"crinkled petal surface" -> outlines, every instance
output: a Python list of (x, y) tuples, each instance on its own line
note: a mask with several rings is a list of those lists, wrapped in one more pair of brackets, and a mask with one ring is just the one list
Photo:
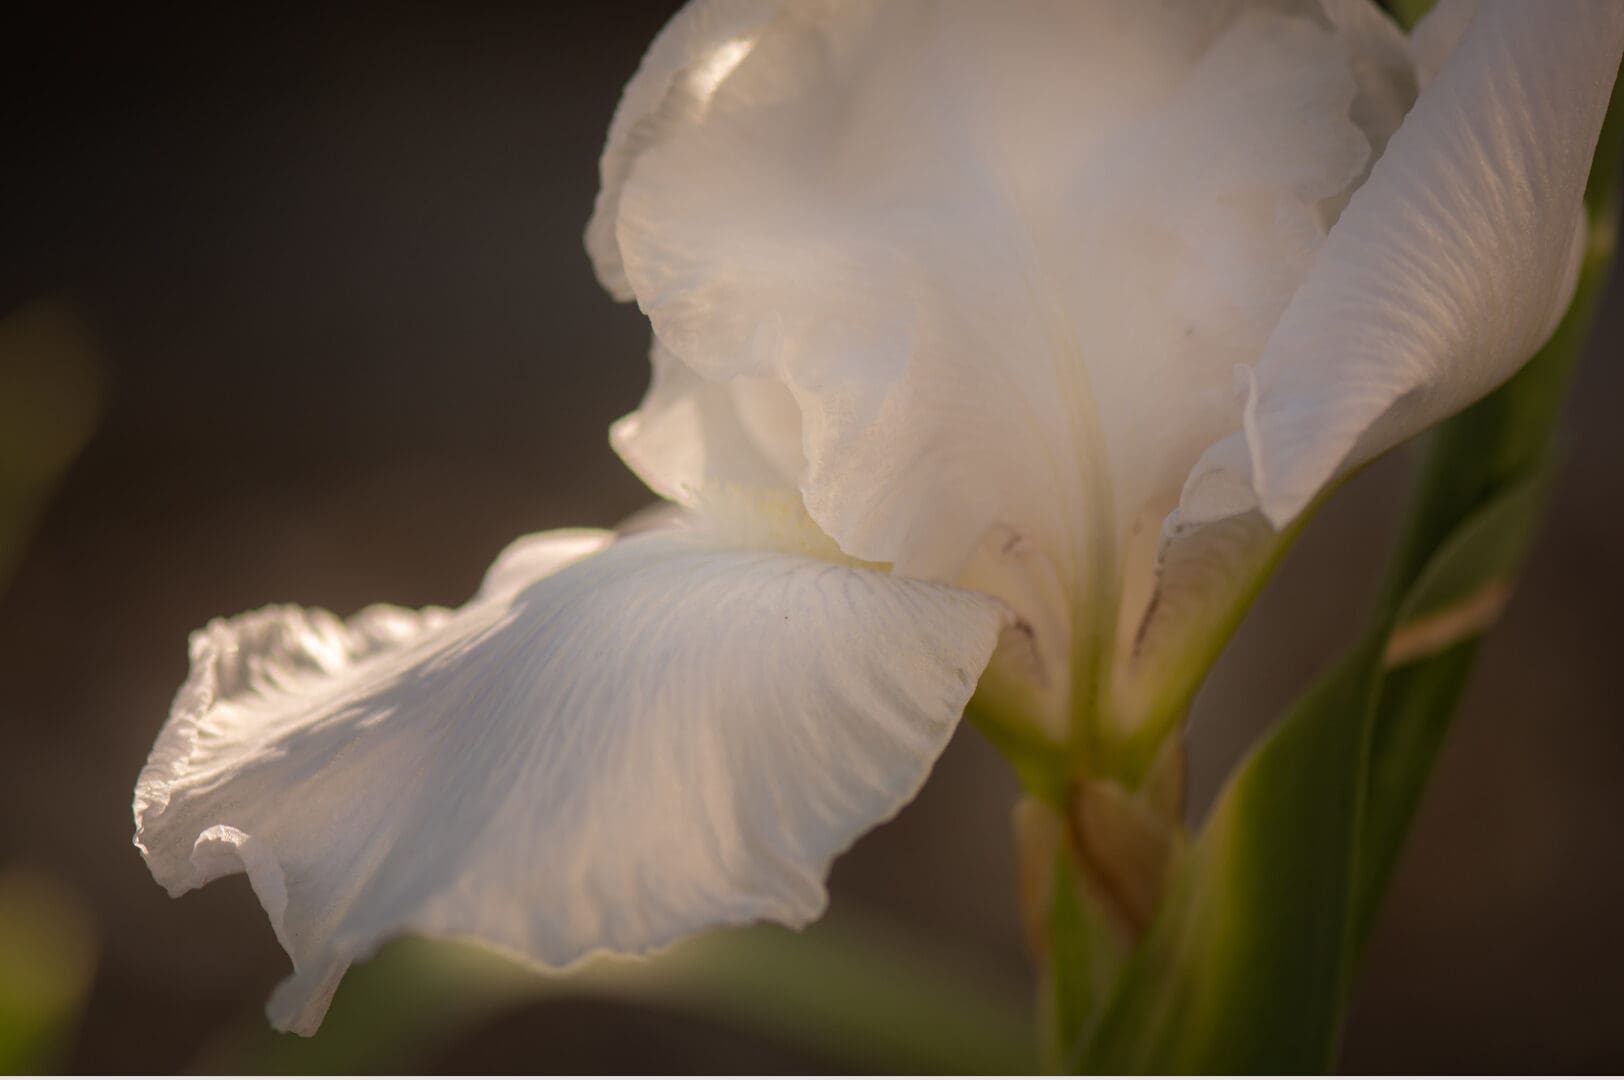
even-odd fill
[(480, 595), (458, 611), (372, 608), (345, 622), (323, 612), (282, 606), (214, 623), (193, 637), (191, 675), (136, 787), (136, 840), (157, 880), (176, 895), (222, 875), (245, 870), (295, 968), (270, 1001), (271, 1021), (285, 1030), (314, 1031), (346, 966), (402, 932), (476, 939), (541, 965), (565, 966), (599, 950), (642, 953), (706, 927), (768, 919), (798, 926), (822, 911), (828, 863), (859, 835), (909, 801), (947, 741), (1006, 620), (1003, 606), (979, 594), (788, 554), (730, 549), (680, 528), (611, 542), (608, 533), (546, 533), (519, 541), (495, 564)]
[[(1257, 355), (1324, 236), (1330, 205), (1346, 194), (1407, 99), (1389, 84), (1408, 64), (1389, 27), (1366, 18), (1368, 3), (1304, 4), (908, 0), (862, 3), (805, 0), (753, 8), (758, 21), (742, 27), (733, 8), (699, 4), (629, 88), (604, 158), (606, 190), (588, 238), (606, 285), (637, 297), (667, 354), (704, 382), (773, 381), (799, 414), (800, 459), (787, 450), (774, 458), (796, 474), (810, 514), (851, 555), (950, 580), (991, 528), (1031, 538), (1074, 583), (1086, 534), (1112, 545), (1154, 499), (1165, 514), (1199, 452), (1239, 422), (1230, 372)], [(704, 486), (703, 475), (658, 478), (662, 490)], [(630, 437), (616, 444), (648, 476), (647, 458)], [(668, 404), (658, 378), (649, 411)]]
[[(1555, 3), (1485, 0), (1473, 10), (1454, 3), (1419, 43), (1423, 77), (1438, 69), (1364, 184), (1351, 198), (1257, 363), (1244, 429), (1246, 479), (1264, 513), (1279, 527), (1294, 518), (1338, 471), (1368, 459), (1473, 402), (1516, 371), (1549, 335), (1571, 299), (1582, 241), (1582, 193), (1624, 41), (1624, 5), (1614, 0), (1565, 0)], [(1219, 446), (1193, 474), (1185, 511), (1198, 499), (1211, 502), (1212, 472), (1234, 472), (1234, 446)], [(1459, 37), (1439, 67), (1440, 50)]]

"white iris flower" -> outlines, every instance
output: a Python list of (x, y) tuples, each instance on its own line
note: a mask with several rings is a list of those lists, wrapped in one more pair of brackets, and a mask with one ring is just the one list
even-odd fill
[(653, 383), (641, 408), (613, 428), (614, 447), (655, 492), (684, 508), (649, 533), (553, 532), (519, 539), (460, 610), (371, 608), (350, 619), (284, 606), (214, 622), (191, 640), (192, 672), (135, 788), (136, 845), (172, 894), (245, 870), (295, 968), (269, 1005), (277, 1027), (314, 1032), (347, 965), (403, 932), (476, 939), (541, 965), (566, 966), (596, 951), (645, 952), (707, 927), (768, 919), (799, 926), (822, 912), (830, 860), (915, 795), (975, 691), (993, 725), (1075, 769), (1133, 774), (1162, 740), (1294, 520), (1339, 475), (1482, 396), (1544, 341), (1571, 298), (1582, 241), (1581, 193), (1624, 37), (1620, 0), (1447, 2), (1407, 40), (1368, 0), (740, 0), (698, 0), (680, 12), (652, 46), (612, 122), (588, 245), (605, 286), (644, 309), (654, 326)]

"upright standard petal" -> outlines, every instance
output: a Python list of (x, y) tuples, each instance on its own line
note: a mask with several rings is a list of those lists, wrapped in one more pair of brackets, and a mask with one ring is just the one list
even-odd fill
[(1559, 3), (1486, 0), (1477, 6), (1458, 42), (1339, 219), (1257, 364), (1243, 430), (1211, 452), (1193, 476), (1186, 511), (1217, 488), (1234, 487), (1208, 474), (1234, 471), (1238, 457), (1262, 510), (1277, 527), (1291, 521), (1339, 470), (1358, 464), (1466, 406), (1514, 373), (1549, 335), (1571, 298), (1582, 241), (1582, 194), (1624, 41), (1624, 5), (1612, 0), (1565, 0)]
[(683, 7), (652, 42), (638, 70), (625, 89), (610, 128), (600, 163), (600, 190), (584, 241), (601, 282), (617, 299), (630, 300), (633, 294), (626, 280), (615, 233), (622, 187), (632, 164), (661, 130), (661, 114), (701, 115), (713, 92), (752, 47), (755, 34), (778, 15), (783, 0), (694, 0)]
[[(799, 413), (802, 490), (812, 516), (852, 555), (950, 579), (993, 527), (1030, 537), (1073, 585), (1096, 555), (1133, 529), (1150, 493), (1166, 512), (1196, 455), (1236, 421), (1229, 371), (1256, 356), (1325, 233), (1324, 203), (1342, 196), (1367, 163), (1370, 138), (1349, 116), (1364, 86), (1378, 87), (1383, 61), (1357, 65), (1352, 51), (1379, 34), (1342, 35), (1314, 2), (1286, 14), (1241, 2), (1171, 5), (1126, 2), (905, 0), (876, 5), (805, 0), (735, 36), (709, 32), (694, 55), (730, 57), (723, 80), (638, 79), (622, 106), (609, 144), (593, 249), (608, 286), (635, 294), (668, 354), (705, 381), (775, 380)], [(1370, 91), (1370, 123), (1381, 128), (1382, 95)], [(676, 87), (655, 105), (650, 84)], [(603, 252), (611, 212), (616, 250)]]
[(566, 966), (598, 950), (643, 953), (706, 927), (769, 919), (799, 926), (822, 911), (828, 863), (862, 833), (909, 801), (950, 736), (1006, 621), (1003, 606), (978, 594), (789, 554), (731, 549), (692, 529), (677, 529), (611, 542), (606, 533), (544, 534), (522, 540), (500, 558), (479, 595), (459, 611), (371, 608), (350, 620), (287, 606), (215, 622), (192, 639), (192, 673), (136, 787), (136, 841), (157, 880), (176, 895), (222, 875), (245, 870), (295, 968), (269, 1004), (273, 1024), (302, 1033), (314, 1032), (347, 965), (402, 932), (476, 939), (543, 966)]
[[(1126, 0), (894, 0), (885, 4), (803, 0), (755, 9), (760, 19), (743, 28), (701, 4), (645, 63), (617, 112), (589, 244), (606, 286), (638, 300), (656, 328), (656, 377), (642, 408), (616, 428), (616, 448), (657, 491), (693, 505), (693, 493), (769, 462), (845, 552), (918, 576), (991, 588), (1020, 613), (1023, 645), (994, 681), (1021, 688), (1011, 708), (1057, 736), (1101, 691), (1091, 654), (1209, 636), (1146, 631), (1146, 617), (1194, 608), (1150, 599), (1195, 590), (1156, 575), (1212, 561), (1161, 558), (1161, 527), (1201, 451), (1241, 422), (1231, 371), (1256, 358), (1348, 196), (1415, 97), (1415, 73), (1401, 33), (1367, 0), (1220, 1), (1175, 6)], [(1139, 663), (1134, 678), (1155, 679), (1154, 665)]]

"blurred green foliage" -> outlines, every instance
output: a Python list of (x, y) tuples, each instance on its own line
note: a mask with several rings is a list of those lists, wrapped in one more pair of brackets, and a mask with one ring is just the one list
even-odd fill
[[(61, 302), (43, 301), (19, 308), (0, 319), (0, 592), (8, 581), (54, 485), (88, 439), (99, 415), (102, 395), (101, 369), (91, 338), (73, 311)], [(51, 1070), (63, 1061), (94, 974), (97, 950), (93, 916), (69, 887), (42, 870), (12, 865), (0, 872), (0, 1072), (13, 1074)]]
[(12, 1074), (48, 1071), (60, 1065), (70, 1045), (75, 1026), (94, 974), (97, 950), (93, 919), (87, 908), (66, 885), (41, 870), (13, 865), (0, 872), (0, 1073)]
[(91, 435), (100, 412), (103, 394), (103, 374), (92, 338), (72, 308), (59, 301), (39, 301), (13, 311), (0, 320), (0, 587), (8, 580), (52, 488)]
[[(257, 1013), (218, 1035), (193, 1065), (194, 1072), (359, 1073), (410, 1070), (500, 1015), (547, 1000), (594, 998), (630, 1002), (711, 1018), (858, 1071), (913, 1073), (999, 1073), (1032, 1071), (1036, 1063), (1028, 1013), (899, 928), (877, 924), (849, 914), (830, 916), (803, 934), (768, 926), (712, 933), (648, 960), (599, 959), (567, 975), (538, 974), (480, 948), (404, 938), (348, 974), (318, 1035), (309, 1039), (272, 1033)], [(547, 1072), (546, 1047), (537, 1046), (533, 1068)]]

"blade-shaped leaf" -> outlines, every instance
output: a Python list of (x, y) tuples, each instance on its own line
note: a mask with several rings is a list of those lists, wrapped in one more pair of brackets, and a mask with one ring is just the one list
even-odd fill
[(1512, 484), (1465, 522), (1440, 547), (1401, 602), (1384, 653), (1385, 666), (1373, 719), (1360, 850), (1360, 868), (1353, 913), (1355, 943), (1363, 943), (1370, 929), (1475, 658), (1480, 637), (1494, 621), (1509, 594), (1517, 570), (1535, 533), (1546, 490), (1549, 470), (1541, 468), (1520, 482)]

